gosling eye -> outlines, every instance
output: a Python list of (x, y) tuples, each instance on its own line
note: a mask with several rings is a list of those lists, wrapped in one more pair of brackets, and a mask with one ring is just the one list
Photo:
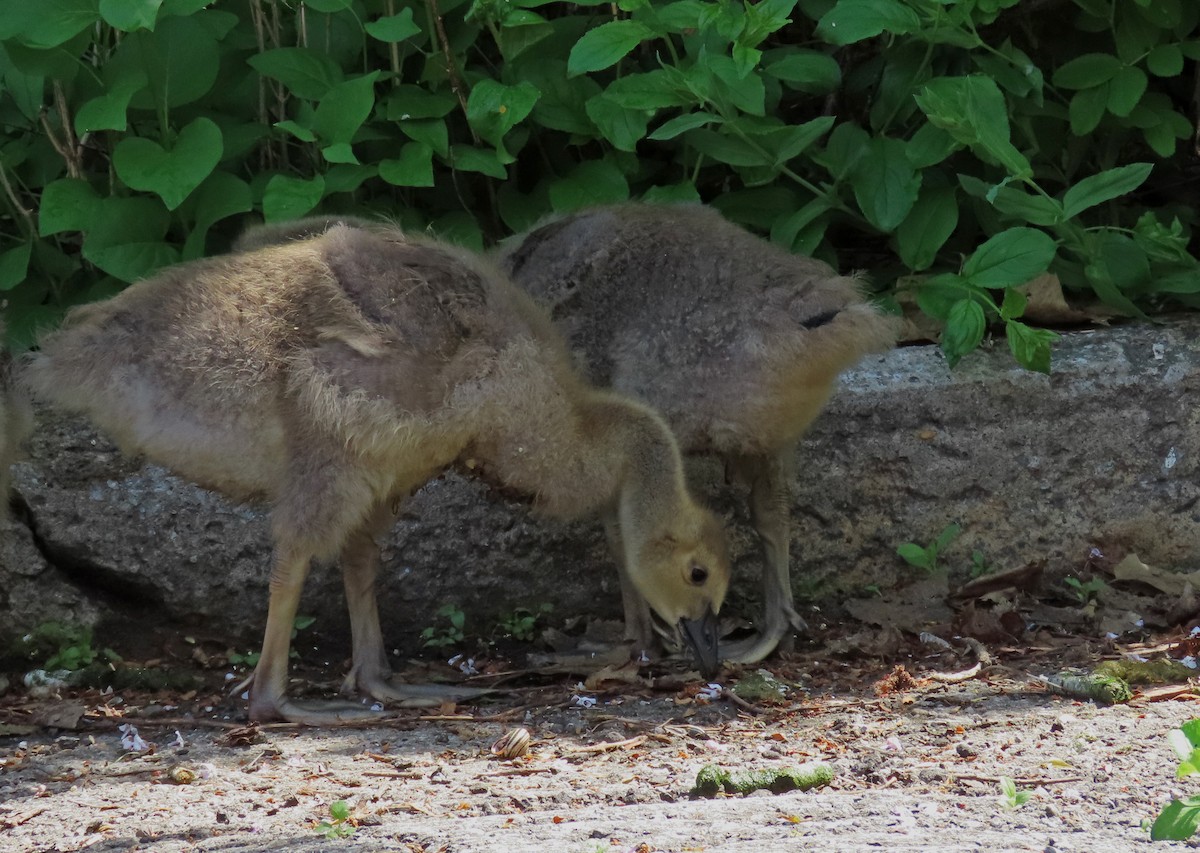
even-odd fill
[(689, 579), (692, 584), (696, 586), (702, 586), (707, 580), (709, 576), (708, 569), (697, 563), (692, 563), (689, 572)]

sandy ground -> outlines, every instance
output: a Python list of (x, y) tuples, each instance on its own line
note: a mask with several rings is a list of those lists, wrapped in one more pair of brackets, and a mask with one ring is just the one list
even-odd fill
[[(830, 641), (770, 661), (765, 667), (789, 685), (785, 695), (704, 698), (699, 681), (667, 668), (614, 670), (584, 686), (575, 676), (533, 668), (498, 679), (508, 691), (479, 704), (395, 713), (385, 724), (361, 728), (246, 727), (242, 700), (223, 696), (221, 668), (201, 671), (206, 686), (187, 693), (79, 690), (37, 698), (13, 689), (0, 704), (0, 851), (220, 851), (350, 849), (429, 851), (812, 851), (1121, 851), (1151, 844), (1145, 826), (1168, 800), (1194, 790), (1191, 780), (1176, 781), (1166, 732), (1200, 713), (1192, 693), (1150, 687), (1128, 704), (1102, 706), (1047, 692), (1035, 676), (1078, 661), (1095, 661), (1129, 650), (1060, 633), (1031, 636), (1020, 646), (992, 648), (977, 671), (969, 652), (932, 651), (914, 638), (893, 645), (890, 654), (832, 653)], [(789, 768), (818, 761), (832, 765), (833, 783), (807, 792), (690, 796), (698, 769), (711, 762), (731, 770)], [(532, 745), (523, 757), (503, 761), (489, 751), (493, 741), (518, 726), (529, 730)], [(300, 668), (297, 691), (332, 689), (335, 672)], [(757, 667), (729, 668), (720, 679), (725, 688), (753, 680)], [(1030, 798), (1015, 808), (1000, 793), (1005, 776)], [(118, 726), (131, 723), (145, 743), (130, 751)], [(350, 817), (334, 822), (330, 805), (344, 800)]]

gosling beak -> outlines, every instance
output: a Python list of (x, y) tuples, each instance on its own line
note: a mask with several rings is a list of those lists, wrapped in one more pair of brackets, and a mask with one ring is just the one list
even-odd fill
[(719, 625), (717, 615), (710, 608), (702, 618), (696, 620), (680, 619), (678, 625), (685, 640), (691, 648), (697, 659), (701, 673), (706, 678), (714, 678), (719, 667), (718, 638), (718, 629)]

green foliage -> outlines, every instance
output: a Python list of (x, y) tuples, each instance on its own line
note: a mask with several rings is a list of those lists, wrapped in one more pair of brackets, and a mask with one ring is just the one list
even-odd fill
[(429, 626), (422, 630), (420, 638), (425, 646), (435, 648), (444, 648), (461, 644), (464, 640), (465, 613), (454, 604), (445, 604), (436, 611), (435, 615), (444, 618), (448, 624), (441, 626)]
[(377, 213), (477, 248), (554, 212), (629, 198), (706, 201), (788, 249), (818, 255), (844, 268), (869, 268), (880, 287), (912, 289), (922, 310), (947, 324), (941, 346), (954, 364), (1001, 326), (1018, 362), (1046, 372), (1055, 334), (1025, 323), (1026, 300), (1016, 288), (1045, 271), (1057, 276), (1069, 296), (1098, 299), (1125, 315), (1200, 302), (1200, 268), (1189, 250), (1196, 207), (1180, 179), (1181, 141), (1191, 137), (1189, 67), (1200, 55), (1200, 9), (1193, 3), (1091, 0), (1048, 6), (1005, 0), (631, 0), (568, 4), (526, 0), (327, 0), (298, 4), (277, 0), (90, 2), (5, 3), (0, 23), (0, 292), (14, 349), (72, 305), (107, 295), (167, 264), (221, 250), (249, 218), (276, 221), (316, 211)]
[(961, 527), (957, 524), (949, 524), (942, 531), (929, 545), (923, 547), (911, 542), (900, 545), (897, 549), (897, 554), (913, 567), (919, 568), (930, 574), (937, 572), (939, 568), (938, 560), (942, 551), (960, 535)]
[(81, 626), (52, 621), (41, 624), (14, 644), (17, 656), (25, 660), (41, 662), (40, 668), (50, 671), (65, 670), (75, 672), (100, 661), (118, 662), (122, 659), (111, 649), (94, 649), (92, 629)]
[(1081, 606), (1085, 606), (1107, 589), (1107, 585), (1102, 578), (1093, 578), (1085, 582), (1073, 577), (1068, 577), (1063, 579), (1064, 584), (1070, 589), (1077, 599)]
[(535, 610), (524, 608), (516, 608), (511, 613), (504, 616), (498, 621), (496, 628), (502, 635), (521, 642), (531, 642), (535, 639), (538, 620), (552, 612), (553, 606), (548, 603), (543, 603)]
[[(1152, 824), (1150, 834), (1151, 840), (1186, 840), (1192, 837), (1200, 825), (1200, 795), (1170, 801)], [(1200, 719), (1194, 719), (1168, 732), (1168, 741), (1180, 761), (1175, 777), (1181, 779), (1193, 775), (1200, 774)]]
[[(230, 651), (226, 657), (231, 665), (244, 665), (248, 667), (256, 667), (260, 658), (260, 651), (249, 651), (242, 653)], [(293, 627), (290, 637), (294, 640), (299, 632), (306, 629), (316, 622), (316, 617), (304, 615), (297, 615), (293, 621)], [(299, 659), (299, 653), (294, 647), (289, 649), (289, 658)]]
[(1001, 777), (999, 784), (1001, 791), (1001, 796), (1004, 807), (1009, 810), (1014, 810), (1022, 806), (1031, 798), (1032, 791), (1018, 791), (1015, 784), (1011, 778), (1007, 777)]
[(330, 820), (322, 820), (315, 828), (316, 832), (328, 839), (349, 838), (355, 834), (356, 828), (350, 818), (350, 810), (345, 800), (339, 800), (330, 804)]

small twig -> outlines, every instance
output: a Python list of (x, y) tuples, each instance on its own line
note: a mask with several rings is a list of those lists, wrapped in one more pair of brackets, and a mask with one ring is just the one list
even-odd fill
[(952, 673), (930, 672), (925, 675), (928, 679), (935, 682), (951, 684), (958, 683), (968, 680), (976, 676), (982, 669), (983, 664), (978, 662), (973, 666), (966, 670)]
[(563, 750), (568, 755), (601, 753), (623, 748), (641, 745), (647, 740), (647, 735), (640, 735), (620, 741), (612, 742), (605, 742), (578, 747), (574, 747)]
[[(452, 90), (459, 102), (465, 119), (467, 116), (467, 97), (466, 90), (458, 71), (444, 26), (443, 20), (437, 0), (427, 0), (429, 12), (433, 20), (438, 39), (446, 66), (446, 70)], [(474, 143), (478, 145), (480, 139), (468, 122)]]
[(478, 777), (508, 777), (527, 776), (539, 774), (556, 774), (559, 772), (557, 768), (549, 767), (524, 767), (479, 774)]
[(418, 772), (410, 771), (406, 772), (394, 771), (366, 771), (361, 774), (366, 777), (402, 779), (419, 779), (424, 778), (425, 774)]
[(31, 809), (11, 816), (0, 817), (0, 828), (14, 828), (23, 824), (42, 813), (48, 810), (48, 806)]
[[(1083, 781), (1084, 777), (1058, 777), (1054, 778), (1044, 777), (1010, 778), (1014, 784), (1028, 786), (1039, 786), (1071, 783)], [(973, 781), (991, 784), (999, 784), (1003, 777), (995, 776), (974, 775), (946, 773), (941, 777), (949, 781)]]
[(764, 713), (764, 709), (760, 708), (745, 700), (728, 690), (723, 690), (722, 695), (730, 700), (735, 705), (748, 713), (758, 716)]

